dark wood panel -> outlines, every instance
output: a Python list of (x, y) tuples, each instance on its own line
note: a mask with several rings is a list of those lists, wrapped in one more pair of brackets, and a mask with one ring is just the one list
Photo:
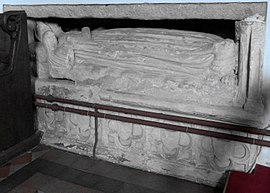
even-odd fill
[(29, 53), (27, 37), (27, 31), (26, 16), (24, 12), (7, 12), (0, 16), (1, 21), (0, 23), (2, 28), (0, 36), (4, 36), (9, 35), (10, 39), (2, 38), (3, 44), (8, 45), (7, 50), (2, 51), (2, 55), (6, 56), (6, 52), (10, 54), (7, 59), (2, 60), (0, 71), (0, 151), (4, 150), (29, 137), (34, 133), (33, 124), (32, 93), (31, 95), (30, 67), (29, 60)]

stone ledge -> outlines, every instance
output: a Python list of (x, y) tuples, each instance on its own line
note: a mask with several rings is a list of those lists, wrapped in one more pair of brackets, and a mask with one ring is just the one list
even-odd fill
[(49, 17), (70, 18), (110, 18), (115, 19), (113, 18), (152, 20), (169, 19), (218, 19), (241, 20), (255, 14), (266, 15), (267, 5), (266, 1), (259, 3), (200, 3), (192, 4), (188, 3), (182, 4), (177, 3), (163, 4), (150, 4), (146, 3), (142, 4), (112, 4), (104, 5), (106, 4), (96, 5), (92, 4), (62, 5), (54, 5), (50, 4), (46, 5), (4, 5), (4, 11), (17, 10), (25, 10), (28, 16), (34, 18), (45, 18)]

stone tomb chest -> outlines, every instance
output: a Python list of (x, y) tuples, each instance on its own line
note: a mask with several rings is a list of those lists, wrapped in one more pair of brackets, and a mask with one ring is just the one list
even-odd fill
[[(68, 5), (4, 6), (5, 11), (12, 10), (25, 10), (29, 18), (29, 43), (36, 55), (36, 64), (35, 92), (38, 94), (116, 106), (126, 107), (188, 117), (225, 122), (261, 128), (263, 115), (262, 86), (262, 76), (266, 7), (266, 3), (218, 3), (214, 4), (137, 4), (115, 5)], [(123, 122), (109, 120), (100, 118), (96, 153), (96, 157), (116, 163), (141, 169), (178, 177), (214, 186), (224, 183), (224, 175), (227, 170), (234, 169), (245, 171), (249, 170), (255, 161), (259, 148), (254, 145), (201, 136)], [(95, 139), (94, 118), (65, 112), (54, 112), (48, 109), (38, 109), (38, 128), (44, 132), (43, 143), (91, 156)], [(206, 130), (216, 129), (194, 125), (194, 127)], [(235, 133), (241, 135), (249, 135), (244, 133)]]

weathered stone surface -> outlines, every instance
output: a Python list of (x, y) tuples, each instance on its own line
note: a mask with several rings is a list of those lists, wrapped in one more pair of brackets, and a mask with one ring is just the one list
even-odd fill
[[(37, 112), (38, 129), (44, 132), (44, 135), (42, 139), (42, 143), (57, 147), (63, 148), (76, 153), (84, 154), (88, 155), (92, 155), (94, 140), (94, 118), (83, 116), (66, 112), (54, 112), (49, 109), (43, 109), (39, 108)], [(43, 95), (48, 95), (50, 94), (56, 97), (64, 98), (77, 99), (84, 101), (88, 101), (92, 98), (93, 94), (90, 88), (80, 87), (71, 82), (66, 81), (64, 85), (59, 83), (55, 81), (49, 81), (39, 80), (35, 82), (35, 93)]]
[[(67, 78), (76, 81), (84, 81), (88, 79), (97, 80), (110, 76), (119, 79), (120, 76), (135, 76), (139, 79), (146, 79), (149, 74), (152, 82), (155, 76), (160, 76), (161, 79), (169, 79), (176, 82), (197, 82), (211, 79), (211, 85), (221, 81), (226, 84), (235, 84), (227, 77), (231, 77), (232, 80), (236, 78), (233, 73), (236, 67), (236, 58), (237, 50), (236, 46), (232, 40), (226, 39), (210, 34), (196, 32), (164, 29), (130, 28), (123, 28), (107, 30), (95, 30), (91, 32), (89, 28), (83, 28), (81, 32), (62, 32), (59, 26), (55, 33), (50, 24), (45, 24), (39, 21), (37, 27), (40, 38), (46, 49), (47, 59), (49, 65), (51, 78)], [(119, 80), (118, 87), (122, 86), (121, 81), (127, 82), (127, 80)], [(156, 84), (164, 84), (159, 82), (162, 80), (156, 80)], [(203, 83), (207, 86), (207, 81)]]
[[(257, 164), (263, 165), (269, 167), (270, 167), (270, 148), (268, 147), (261, 147), (261, 151), (259, 155), (257, 160)], [(270, 140), (270, 137), (265, 137), (264, 140)], [(269, 130), (270, 130), (269, 126), (268, 129)], [(268, 120), (269, 122), (269, 119)]]
[[(196, 73), (190, 76), (179, 65), (174, 68), (168, 64), (167, 69), (162, 68), (161, 62), (151, 66), (151, 70), (144, 67), (145, 63), (134, 55), (130, 54), (124, 64), (123, 59), (118, 63), (112, 59), (115, 55), (114, 51), (105, 48), (103, 40), (113, 48), (111, 38), (120, 37), (125, 41), (127, 37), (125, 33), (112, 30), (103, 31), (102, 33), (85, 28), (81, 31), (64, 33), (57, 25), (40, 23), (37, 33), (40, 42), (36, 50), (38, 58), (39, 76), (35, 83), (35, 93), (45, 95), (52, 94), (53, 96), (125, 107), (131, 107), (176, 115), (194, 116), (257, 126), (261, 126), (260, 115), (253, 112), (248, 108), (242, 109), (248, 96), (260, 102), (260, 93), (261, 79), (253, 79), (260, 75), (262, 47), (263, 37), (265, 24), (261, 18), (254, 17), (240, 22), (239, 33), (240, 45), (239, 68), (231, 64), (229, 68), (219, 69), (218, 78), (208, 79), (214, 85), (208, 85), (203, 82), (203, 73), (210, 74), (212, 69), (201, 72), (199, 68), (191, 71)], [(99, 118), (98, 131), (97, 157), (109, 161), (132, 167), (186, 179), (214, 186), (224, 183), (226, 171), (232, 170), (248, 171), (254, 163), (260, 149), (256, 146), (241, 143), (138, 125)], [(255, 13), (265, 16), (266, 3), (232, 3), (228, 4), (175, 4), (109, 5), (70, 6), (5, 6), (7, 10), (13, 8), (20, 9), (24, 8), (30, 17), (79, 17), (151, 19), (183, 19), (187, 18), (214, 19), (242, 19)], [(38, 108), (38, 125), (40, 130), (44, 131), (43, 143), (90, 156), (92, 155), (94, 139), (94, 119), (65, 112), (56, 112)], [(227, 50), (221, 56), (232, 58), (239, 57), (227, 51), (237, 46), (230, 40), (224, 40), (211, 35), (203, 41), (209, 41), (213, 48), (216, 41), (221, 42), (220, 49)], [(103, 57), (92, 57), (89, 63), (93, 66), (89, 71), (85, 66), (77, 69), (75, 64), (97, 52), (102, 53)], [(120, 44), (125, 52), (137, 50), (141, 57), (144, 54), (138, 43), (126, 48), (124, 44), (118, 43), (114, 46), (119, 53)], [(161, 33), (155, 41), (163, 51), (150, 50), (148, 45), (145, 52), (148, 56), (154, 53), (159, 57), (163, 57), (166, 49), (158, 44)], [(139, 73), (137, 67), (134, 73), (127, 67), (136, 64), (143, 66), (146, 73)], [(143, 37), (143, 43), (154, 37), (147, 37), (139, 32), (134, 37)], [(205, 56), (209, 56), (212, 64), (211, 49), (203, 49), (198, 52), (206, 52)], [(170, 70), (170, 77), (164, 83), (165, 77), (160, 76), (161, 72), (166, 75), (166, 70)], [(103, 63), (109, 70), (104, 72), (100, 66), (100, 59), (104, 59)], [(208, 61), (200, 57), (198, 61), (208, 67)], [(217, 129), (191, 125), (196, 128), (217, 131)], [(171, 58), (167, 57), (164, 64), (176, 57), (174, 53)], [(217, 85), (222, 85), (220, 89), (221, 93), (216, 92)], [(205, 98), (196, 101), (196, 94)], [(99, 43), (88, 45), (88, 41), (95, 41)], [(231, 132), (237, 135), (246, 135), (243, 133)], [(176, 94), (181, 89), (186, 92)], [(191, 126), (182, 122), (181, 126)], [(113, 66), (117, 65), (117, 69), (107, 67)], [(179, 37), (171, 36), (175, 41)], [(218, 65), (222, 64), (222, 60), (218, 60)], [(188, 81), (182, 81), (183, 75)], [(87, 46), (80, 50), (80, 45)], [(80, 54), (80, 61), (75, 53)], [(256, 50), (252, 45), (261, 48)], [(223, 100), (227, 95), (229, 100)], [(154, 69), (159, 73), (153, 74)], [(244, 85), (247, 80), (252, 81)], [(60, 56), (55, 58), (52, 54)], [(179, 77), (171, 75), (176, 73)], [(232, 82), (236, 77), (238, 81)]]
[[(255, 160), (259, 148), (255, 146), (234, 142), (189, 134), (133, 124), (124, 123), (102, 119), (100, 126), (100, 136), (98, 147), (97, 156), (103, 159), (107, 160), (128, 166), (135, 167), (143, 170), (150, 171), (173, 176), (213, 186), (222, 185), (225, 181), (225, 171), (231, 170), (237, 170), (246, 171), (251, 167)], [(135, 133), (136, 129), (139, 131), (137, 136)]]
[(244, 109), (249, 111), (258, 112), (263, 112), (262, 96), (263, 74), (262, 70), (264, 58), (264, 48), (265, 42), (264, 38), (265, 32), (265, 27), (266, 27), (265, 23), (259, 15), (255, 15), (244, 20), (240, 22), (241, 30), (242, 32), (240, 41), (242, 45), (241, 44), (240, 66), (243, 70), (243, 73), (241, 74), (242, 78), (240, 82), (241, 86), (246, 97), (246, 102), (244, 105)]
[(216, 3), (174, 4), (129, 4), (115, 5), (111, 4), (107, 5), (4, 5), (4, 11), (15, 10), (25, 10), (28, 16), (28, 17), (41, 18), (51, 17), (68, 18), (87, 18), (85, 17), (94, 18), (124, 18), (148, 20), (153, 19), (153, 20), (164, 19), (224, 19), (241, 20), (252, 15), (257, 14), (264, 16), (266, 15), (267, 3)]
[[(186, 179), (213, 186), (222, 185), (225, 181), (225, 171), (232, 170), (248, 171), (255, 161), (259, 147), (247, 144), (224, 140), (190, 134), (151, 127), (99, 118), (98, 121), (98, 139), (96, 155), (98, 158), (131, 167)], [(52, 112), (54, 111), (38, 108), (38, 123), (39, 127), (44, 133), (42, 143), (65, 149), (78, 153), (91, 156), (94, 139), (94, 119), (89, 117), (63, 112)], [(91, 102), (98, 102), (91, 93), (95, 93), (95, 87), (75, 85), (69, 82), (62, 83), (39, 79), (36, 82), (36, 93), (45, 95), (50, 94), (54, 96), (71, 99), (73, 98)], [(181, 123), (182, 126), (192, 126), (198, 128), (209, 130), (210, 128), (186, 124)], [(235, 131), (234, 135), (241, 135)], [(144, 118), (150, 121), (154, 119)], [(210, 130), (220, 131), (214, 128)]]
[[(244, 111), (242, 107), (246, 100), (246, 96), (239, 87), (236, 73), (238, 69), (237, 59), (238, 55), (237, 45), (231, 40), (222, 38), (211, 34), (178, 30), (131, 28), (126, 29), (96, 30), (92, 31), (88, 28), (84, 28), (80, 31), (63, 32), (59, 26), (53, 24), (38, 22), (37, 31), (39, 42), (37, 49), (37, 55), (38, 73), (40, 78), (69, 79), (84, 85), (97, 85), (100, 90), (97, 95), (101, 102), (110, 102), (139, 107), (146, 107), (166, 111), (212, 118), (224, 121), (228, 121), (256, 126), (260, 126), (261, 122), (260, 115), (255, 116), (248, 111)], [(253, 71), (257, 72), (260, 68), (253, 59), (254, 63)], [(243, 78), (242, 72), (247, 69), (241, 68), (238, 77)], [(248, 54), (242, 51), (240, 59), (245, 58), (243, 54)], [(258, 97), (258, 101), (262, 100)]]

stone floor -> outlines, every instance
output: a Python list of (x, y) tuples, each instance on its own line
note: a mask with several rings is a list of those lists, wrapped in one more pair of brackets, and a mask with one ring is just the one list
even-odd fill
[[(0, 183), (0, 193), (159, 193), (163, 192), (172, 193), (221, 193), (222, 190), (171, 177), (155, 174), (134, 169), (87, 157), (48, 147), (43, 145), (38, 145), (34, 150), (16, 158), (6, 165), (0, 168), (0, 181), (2, 174), (2, 180)], [(3, 177), (4, 173), (7, 177)], [(10, 176), (7, 175), (9, 172)]]

